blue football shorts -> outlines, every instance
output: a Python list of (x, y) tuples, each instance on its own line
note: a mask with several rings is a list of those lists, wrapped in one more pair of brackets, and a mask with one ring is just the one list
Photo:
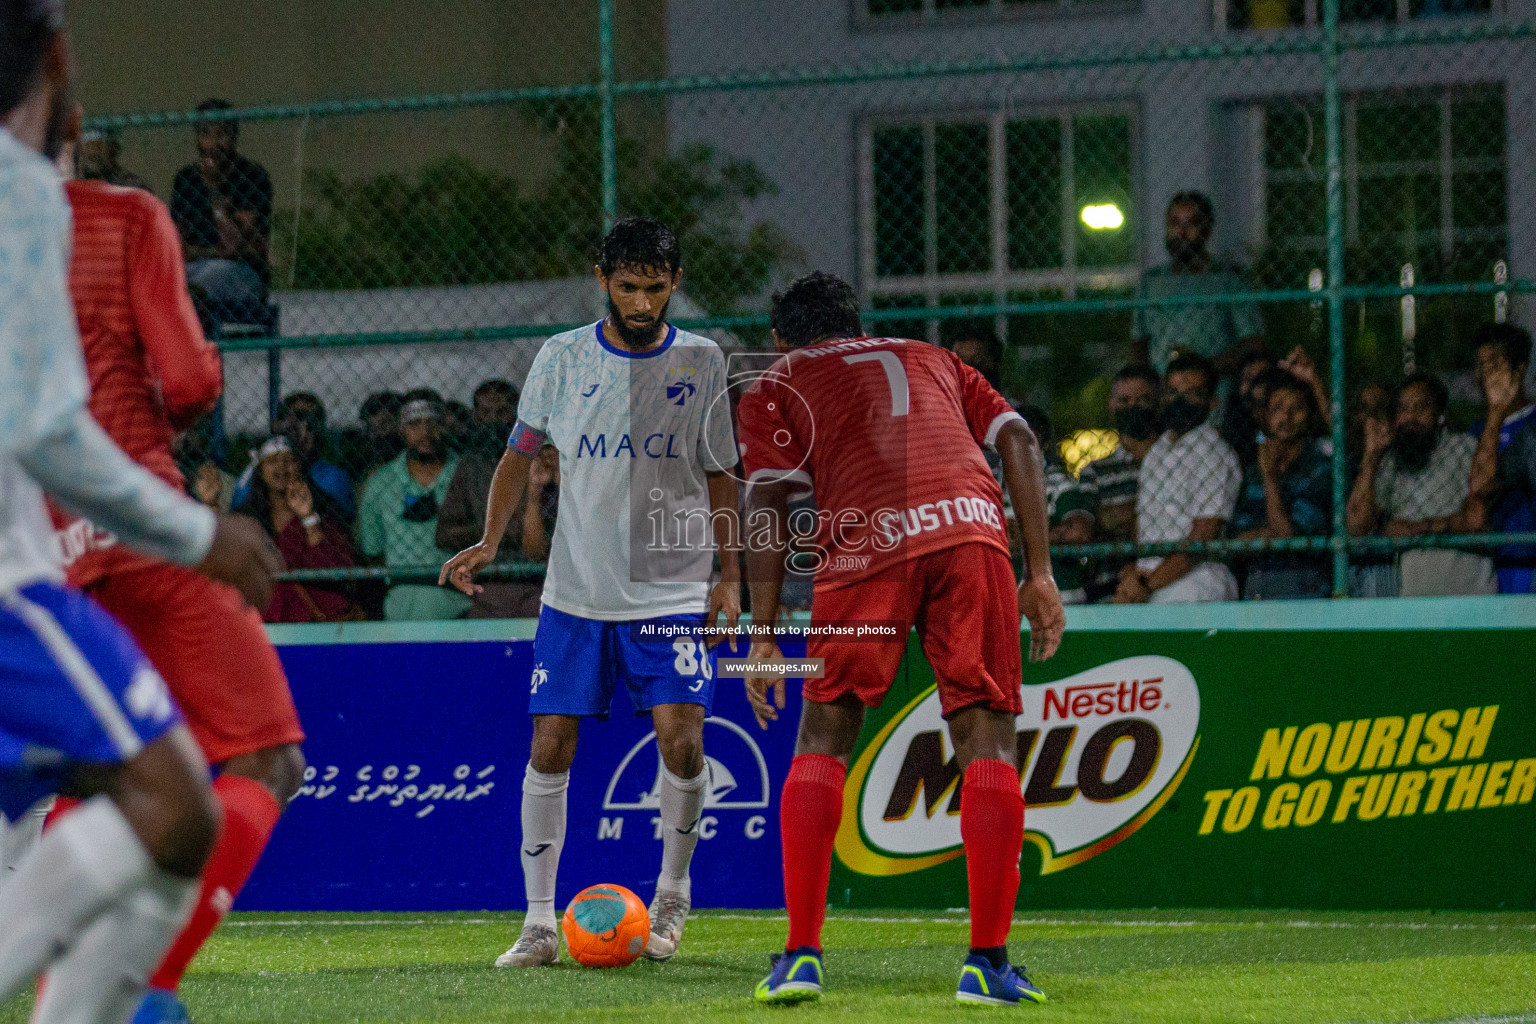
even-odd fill
[(162, 678), (119, 623), (80, 591), (52, 582), (38, 582), (16, 590), (0, 590), (0, 812), (15, 820), (40, 798), (57, 791), (72, 766), (124, 763), (180, 724), (182, 718)]
[(715, 676), (714, 653), (705, 647), (703, 614), (617, 622), (585, 619), (546, 606), (542, 607), (534, 643), (534, 666), (530, 683), (530, 713), (534, 715), (569, 715), (608, 718), (621, 679), (637, 714), (644, 715), (660, 704), (698, 704), (709, 714), (713, 699)]

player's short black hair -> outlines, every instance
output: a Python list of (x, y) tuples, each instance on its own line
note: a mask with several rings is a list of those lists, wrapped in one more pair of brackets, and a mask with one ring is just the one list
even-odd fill
[(1177, 356), (1168, 364), (1167, 377), (1171, 378), (1175, 372), (1200, 372), (1204, 377), (1208, 388), (1214, 393), (1219, 381), (1219, 374), (1213, 362), (1205, 356), (1191, 352), (1185, 352)]
[[(238, 138), (239, 132), (239, 121), (234, 119), (223, 119), (210, 121), (198, 121), (195, 126), (195, 132), (218, 127), (227, 128), (233, 136)], [(199, 113), (205, 113), (229, 111), (235, 109), (230, 101), (220, 98), (210, 98), (199, 103), (195, 110)]]
[(1133, 363), (1123, 367), (1115, 373), (1112, 379), (1112, 383), (1131, 380), (1140, 380), (1146, 382), (1155, 390), (1160, 389), (1163, 380), (1149, 364), (1141, 363)]
[(0, 115), (8, 115), (25, 100), (36, 84), (54, 38), (64, 27), (64, 0), (0, 0)]
[(516, 387), (506, 380), (497, 378), (484, 380), (475, 389), (472, 395), (472, 402), (478, 402), (482, 395), (497, 393), (501, 394), (515, 401), (519, 398), (519, 393)]
[(1450, 396), (1448, 387), (1438, 376), (1427, 371), (1420, 371), (1406, 377), (1398, 388), (1396, 397), (1400, 397), (1409, 387), (1422, 386), (1429, 392), (1432, 403), (1438, 415), (1443, 415), (1448, 408)]
[(1472, 338), (1474, 351), (1485, 346), (1496, 346), (1502, 348), (1512, 368), (1529, 365), (1532, 352), (1532, 337), (1525, 329), (1513, 324), (1488, 322), (1481, 325), (1473, 332)]
[(829, 338), (850, 338), (863, 336), (864, 330), (860, 317), (857, 297), (852, 287), (836, 275), (817, 271), (794, 280), (783, 292), (772, 295), (771, 327), (787, 345), (793, 348), (801, 348)]
[(681, 267), (680, 243), (672, 230), (661, 221), (649, 218), (627, 217), (620, 219), (604, 237), (598, 255), (598, 267), (606, 278), (622, 268), (675, 275)]
[(1170, 212), (1175, 207), (1181, 205), (1190, 205), (1195, 207), (1205, 227), (1213, 227), (1215, 221), (1213, 204), (1209, 196), (1202, 192), (1195, 190), (1182, 190), (1175, 193), (1169, 201), (1167, 208)]

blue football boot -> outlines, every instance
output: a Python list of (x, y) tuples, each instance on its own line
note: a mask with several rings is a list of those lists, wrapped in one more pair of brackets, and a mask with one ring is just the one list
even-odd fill
[(176, 992), (152, 987), (147, 990), (130, 1024), (190, 1024), (190, 1017), (184, 1005)]
[(1043, 1003), (1047, 1001), (1046, 995), (1029, 980), (1021, 969), (1007, 964), (1002, 970), (995, 969), (985, 956), (975, 955), (968, 957), (963, 967), (955, 999), (963, 1003), (999, 1006), (1013, 1006), (1022, 1002)]
[(806, 946), (784, 953), (771, 955), (772, 969), (770, 975), (758, 984), (754, 993), (754, 999), (761, 1004), (790, 1004), (819, 999), (822, 989), (822, 967), (820, 950)]

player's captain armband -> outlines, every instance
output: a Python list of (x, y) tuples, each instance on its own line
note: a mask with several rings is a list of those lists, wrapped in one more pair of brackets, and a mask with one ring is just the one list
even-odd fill
[(537, 456), (547, 441), (547, 434), (519, 420), (515, 425), (509, 437), (508, 448), (530, 457)]

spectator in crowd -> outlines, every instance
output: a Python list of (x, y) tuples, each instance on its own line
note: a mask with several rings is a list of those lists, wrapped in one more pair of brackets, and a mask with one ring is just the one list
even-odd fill
[[(1166, 374), (1174, 357), (1183, 351), (1213, 359), (1221, 375), (1237, 371), (1246, 355), (1262, 347), (1262, 320), (1255, 304), (1219, 304), (1137, 308), (1132, 323), (1132, 362), (1149, 363), (1162, 374)], [(1165, 243), (1170, 263), (1145, 271), (1137, 290), (1138, 297), (1150, 299), (1222, 295), (1250, 290), (1241, 272), (1208, 252), (1215, 221), (1212, 203), (1202, 192), (1180, 191), (1171, 198), (1165, 215)]]
[(1235, 381), (1235, 393), (1227, 402), (1220, 432), (1223, 440), (1231, 446), (1245, 469), (1253, 464), (1257, 454), (1258, 436), (1262, 431), (1260, 411), (1263, 399), (1267, 397), (1265, 386), (1269, 372), (1277, 368), (1277, 361), (1266, 351), (1261, 349), (1246, 353), (1237, 371)]
[[(1310, 384), (1281, 370), (1270, 387), (1261, 422), (1265, 439), (1258, 444), (1255, 463), (1246, 469), (1231, 522), (1231, 530), (1239, 539), (1278, 539), (1327, 535), (1331, 528), (1333, 503), (1331, 461), (1316, 436), (1320, 416)], [(1316, 554), (1281, 552), (1250, 557), (1242, 596), (1248, 600), (1326, 597), (1332, 588), (1323, 558)]]
[[(1515, 433), (1509, 443), (1499, 452), (1497, 466), (1499, 475), (1497, 486), (1506, 495), (1513, 492), (1521, 494), (1526, 501), (1536, 501), (1536, 429), (1524, 429)], [(1532, 583), (1532, 590), (1536, 592), (1536, 583)], [(1508, 592), (1517, 592), (1512, 585)], [(1501, 572), (1501, 584), (1505, 575)]]
[(212, 456), (207, 432), (197, 425), (177, 433), (172, 442), (172, 452), (185, 481), (188, 493), (202, 504), (221, 512), (229, 512), (234, 504), (235, 479), (221, 469)]
[(950, 347), (961, 361), (979, 372), (1000, 393), (1004, 393), (1000, 373), (1004, 357), (1004, 346), (994, 330), (967, 324), (965, 329), (957, 332)]
[[(1215, 365), (1204, 356), (1188, 353), (1176, 357), (1170, 364), (1162, 399), (1162, 424), (1167, 430), (1151, 447), (1142, 463), (1137, 504), (1137, 537), (1139, 542), (1209, 541), (1218, 537), (1233, 511), (1242, 477), (1236, 455), (1207, 420), (1215, 407), (1218, 377)], [(1226, 565), (1181, 551), (1164, 557), (1146, 557), (1124, 569), (1114, 600), (1118, 603), (1175, 603), (1237, 600), (1237, 582)]]
[[(1317, 437), (1327, 437), (1331, 423), (1331, 395), (1310, 354), (1300, 345), (1296, 345), (1278, 365), (1278, 369), (1303, 382), (1311, 393), (1315, 415), (1314, 430)], [(1331, 442), (1324, 450), (1331, 452)]]
[[(247, 500), (237, 510), (259, 521), (275, 541), (289, 569), (327, 569), (355, 567), (355, 552), (333, 500), (305, 480), (302, 462), (290, 439), (280, 434), (269, 438), (251, 457), (256, 468)], [(357, 620), (363, 617), (361, 609), (351, 600), (349, 587), (316, 583), (278, 582), (263, 617), (267, 622), (316, 622)]]
[[(504, 381), (487, 381), (476, 390), (474, 408), (475, 428), (473, 442), (462, 455), (443, 502), (436, 531), (437, 547), (457, 551), (477, 543), (483, 534), (490, 484), (515, 422), (517, 391)], [(559, 485), (559, 452), (552, 446), (546, 446), (531, 464), (523, 503), (510, 520), (498, 553), (497, 564), (546, 560), (558, 507)], [(505, 618), (538, 617), (542, 585), (536, 582), (490, 580), (481, 581), (482, 591), (474, 597), (467, 618)]]
[[(358, 523), (359, 544), (364, 555), (393, 568), (425, 568), (445, 562), (455, 551), (436, 547), (437, 518), (458, 465), (458, 455), (449, 450), (444, 439), (446, 407), (441, 397), (429, 388), (406, 393), (398, 418), (405, 450), (370, 476), (364, 491)], [(390, 587), (383, 606), (386, 620), (431, 620), (456, 618), (469, 610), (470, 600), (454, 590), (433, 585), (399, 584)]]
[(1351, 467), (1357, 469), (1363, 456), (1366, 424), (1371, 419), (1391, 421), (1393, 398), (1390, 386), (1379, 380), (1368, 380), (1356, 386), (1348, 408), (1346, 422), (1346, 448)]
[[(1368, 380), (1356, 387), (1349, 405), (1346, 420), (1346, 449), (1350, 480), (1357, 480), (1364, 456), (1366, 424), (1372, 420), (1379, 420), (1388, 425), (1393, 421), (1393, 392), (1387, 384), (1379, 380)], [(1380, 598), (1397, 596), (1400, 590), (1396, 556), (1389, 552), (1363, 552), (1352, 554), (1350, 560), (1352, 597)]]
[[(1470, 480), (1477, 441), (1468, 435), (1447, 430), (1445, 415), (1449, 400), (1448, 388), (1435, 376), (1422, 372), (1409, 376), (1398, 391), (1394, 424), (1378, 417), (1366, 421), (1362, 461), (1347, 504), (1347, 530), (1353, 537), (1380, 531), (1384, 536), (1402, 538), (1448, 533), (1469, 533), (1483, 529), (1487, 506), (1471, 491)], [(1405, 549), (1398, 557), (1401, 596), (1488, 594), (1498, 591), (1492, 560), (1482, 555), (1448, 548)]]
[(495, 437), (498, 444), (504, 446), (515, 424), (519, 392), (510, 382), (502, 379), (488, 379), (479, 384), (473, 393), (471, 415), (473, 430), (488, 431)]
[[(188, 283), (210, 323), (210, 334), (216, 336), (224, 323), (252, 323), (261, 320), (270, 279), (269, 246), (274, 193), (268, 172), (259, 164), (238, 153), (239, 125), (235, 120), (201, 121), (194, 130), (199, 160), (179, 170), (173, 184), (172, 215), (182, 237)], [(198, 106), (198, 112), (213, 113), (233, 109), (226, 100), (210, 99)]]
[[(273, 433), (287, 438), (303, 467), (303, 471), (309, 482), (329, 498), (339, 519), (345, 524), (351, 524), (356, 519), (356, 496), (350, 477), (340, 468), (325, 460), (323, 456), (327, 419), (325, 407), (317, 396), (309, 392), (294, 392), (285, 397), (279, 404), (276, 418), (271, 425)], [(248, 467), (236, 483), (234, 502), (236, 506), (244, 504), (251, 491), (255, 469), (253, 465)]]
[[(1073, 478), (1063, 462), (1048, 415), (1041, 409), (1026, 406), (1019, 411), (1037, 437), (1044, 456), (1049, 538), (1052, 545), (1079, 545), (1093, 542), (1095, 496)], [(1065, 605), (1086, 603), (1087, 558), (1063, 557), (1052, 556), (1052, 570)], [(1017, 533), (1016, 519), (1009, 499), (1005, 498), (1004, 509), (1010, 536), (1010, 546), (1016, 551), (1022, 551), (1022, 540)]]
[[(1536, 433), (1536, 408), (1526, 395), (1524, 383), (1530, 364), (1532, 340), (1528, 332), (1516, 325), (1487, 323), (1474, 333), (1477, 378), (1488, 406), (1484, 420), (1471, 429), (1479, 441), (1474, 461), (1473, 491), (1489, 505), (1488, 528), (1501, 533), (1536, 531), (1536, 485), (1521, 468)], [(1499, 548), (1493, 555), (1501, 593), (1532, 593), (1536, 546), (1510, 545)]]
[[(1003, 358), (1004, 348), (996, 333), (990, 329), (971, 322), (961, 324), (947, 345), (964, 364), (976, 370), (1017, 410), (1019, 403), (1003, 392), (999, 371)], [(1003, 466), (1001, 457), (990, 447), (983, 447), (983, 454), (991, 471), (999, 484), (1003, 485)], [(1003, 486), (1005, 506), (1008, 500), (1007, 487)]]
[(79, 178), (85, 180), (100, 180), (115, 185), (152, 191), (147, 181), (137, 174), (121, 166), (120, 159), (121, 146), (118, 132), (109, 129), (83, 132), (75, 151), (76, 173)]
[[(1083, 466), (1079, 478), (1084, 490), (1095, 497), (1095, 535), (1098, 540), (1109, 542), (1134, 542), (1136, 538), (1136, 507), (1139, 474), (1143, 460), (1157, 438), (1161, 381), (1154, 370), (1144, 364), (1134, 364), (1123, 368), (1112, 379), (1109, 402), (1113, 426), (1118, 435), (1118, 444), (1112, 454)], [(1127, 558), (1110, 557), (1099, 560), (1097, 570), (1087, 585), (1089, 601), (1097, 601), (1112, 595), (1118, 587), (1120, 573), (1131, 561)]]
[(345, 430), (338, 440), (340, 459), (360, 488), (375, 470), (398, 455), (402, 447), (399, 429), (399, 412), (401, 405), (401, 395), (391, 391), (380, 391), (369, 395), (361, 405), (358, 412), (359, 427)]
[(462, 402), (448, 400), (445, 404), (446, 413), (445, 428), (445, 441), (452, 450), (463, 453), (470, 441), (474, 425), (471, 409)]

